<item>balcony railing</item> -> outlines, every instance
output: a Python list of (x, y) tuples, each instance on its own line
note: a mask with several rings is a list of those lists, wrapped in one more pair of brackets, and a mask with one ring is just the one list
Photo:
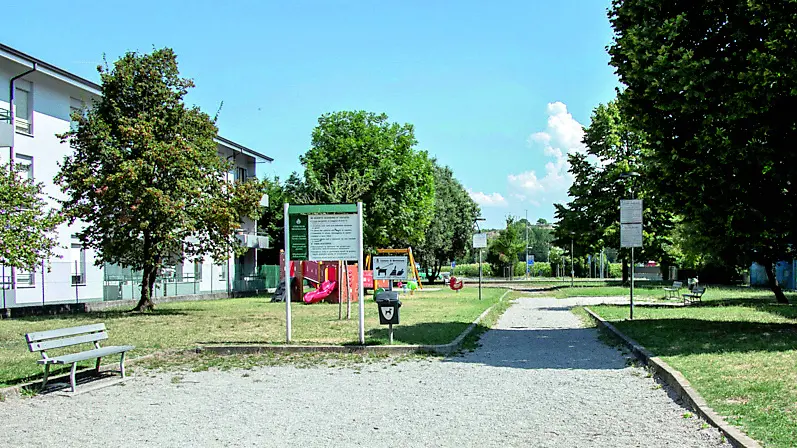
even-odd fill
[(0, 123), (5, 123), (10, 124), (11, 120), (11, 116), (10, 111), (6, 109), (0, 108)]

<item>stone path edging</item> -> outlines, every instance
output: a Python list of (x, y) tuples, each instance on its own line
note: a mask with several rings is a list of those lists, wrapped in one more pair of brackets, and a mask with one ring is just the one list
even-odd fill
[[(239, 345), (235, 346), (227, 345), (220, 345), (204, 346), (197, 350), (205, 351), (221, 354), (246, 354), (269, 353), (306, 353), (310, 352), (329, 353), (356, 353), (389, 354), (425, 353), (432, 352), (442, 354), (450, 354), (457, 351), (464, 340), (489, 313), (497, 305), (495, 304), (489, 307), (450, 343), (437, 345), (315, 345)], [(497, 302), (502, 302), (511, 289), (507, 289)]]
[(708, 405), (703, 397), (696, 391), (682, 374), (634, 340), (627, 336), (588, 307), (584, 307), (588, 314), (596, 321), (598, 325), (608, 330), (623, 341), (636, 357), (652, 368), (655, 374), (659, 376), (677, 395), (687, 406), (693, 410), (702, 418), (719, 429), (734, 446), (745, 448), (762, 448), (760, 444), (735, 427), (728, 423)]

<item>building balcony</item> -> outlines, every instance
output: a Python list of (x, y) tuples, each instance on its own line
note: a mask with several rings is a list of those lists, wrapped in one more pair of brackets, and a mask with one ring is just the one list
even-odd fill
[(14, 128), (11, 122), (10, 112), (5, 109), (0, 109), (0, 147), (9, 147), (14, 146), (14, 139), (15, 133)]
[(241, 242), (242, 246), (249, 248), (260, 249), (266, 249), (270, 248), (269, 244), (270, 242), (268, 236), (261, 236), (253, 234), (241, 233), (236, 234), (236, 238)]

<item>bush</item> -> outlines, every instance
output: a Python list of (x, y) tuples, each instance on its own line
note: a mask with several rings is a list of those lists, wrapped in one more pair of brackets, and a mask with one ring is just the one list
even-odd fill
[(610, 278), (622, 278), (622, 263), (610, 263), (609, 265), (608, 276)]
[[(467, 264), (457, 265), (454, 269), (452, 274), (456, 276), (463, 277), (467, 277), (476, 278), (479, 276), (479, 272), (478, 263), (471, 264)], [(482, 263), (482, 277), (488, 277), (493, 276), (492, 270), (489, 264), (485, 263)], [(447, 266), (440, 271), (443, 272), (447, 272), (451, 271), (450, 266)]]

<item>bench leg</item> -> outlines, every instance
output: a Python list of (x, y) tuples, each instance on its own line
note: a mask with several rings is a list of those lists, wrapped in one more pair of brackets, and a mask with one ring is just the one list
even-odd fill
[(101, 359), (103, 358), (97, 358), (95, 370), (97, 375), (99, 375), (100, 371)]
[(50, 368), (50, 364), (48, 363), (49, 364), (45, 364), (45, 370), (43, 379), (41, 387), (41, 390), (44, 390), (48, 380), (49, 372)]
[(76, 390), (76, 381), (75, 377), (76, 373), (77, 364), (76, 362), (72, 364), (72, 365), (70, 373), (70, 381), (71, 387), (73, 394)]
[(123, 352), (121, 353), (120, 362), (120, 369), (121, 377), (124, 378), (125, 378), (125, 368), (124, 364), (125, 356), (125, 352)]

